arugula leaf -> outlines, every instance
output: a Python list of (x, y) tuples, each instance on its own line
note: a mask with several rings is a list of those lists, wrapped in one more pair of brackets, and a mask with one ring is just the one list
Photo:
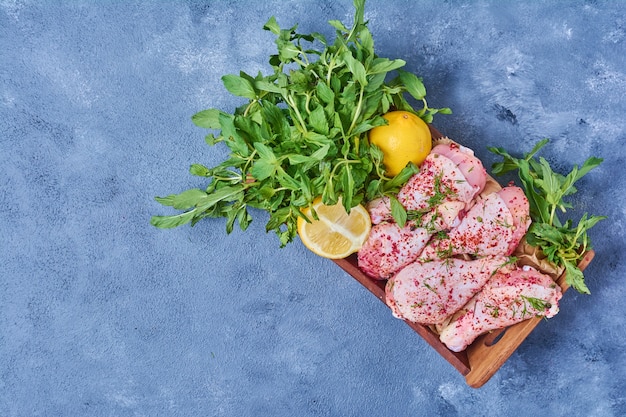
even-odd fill
[(567, 175), (554, 172), (548, 161), (544, 157), (535, 158), (539, 150), (549, 142), (547, 138), (536, 144), (531, 151), (522, 158), (516, 158), (508, 154), (503, 148), (488, 147), (491, 152), (503, 157), (503, 161), (494, 163), (492, 172), (496, 175), (500, 175), (517, 170), (519, 178), (529, 201), (532, 223), (526, 236), (527, 243), (540, 248), (550, 262), (558, 266), (564, 267), (566, 272), (566, 283), (581, 293), (589, 294), (590, 292), (585, 282), (583, 272), (576, 266), (586, 251), (591, 248), (588, 232), (597, 222), (607, 218), (603, 216), (590, 216), (585, 212), (574, 228), (571, 218), (563, 222), (558, 213), (564, 214), (572, 205), (563, 199), (577, 192), (574, 184), (604, 160), (596, 157), (589, 157), (580, 168), (575, 165)]
[(566, 283), (574, 288), (581, 293), (586, 294), (590, 294), (590, 291), (585, 283), (584, 278), (584, 274), (575, 264), (570, 261), (565, 261), (564, 264), (566, 272)]
[[(189, 173), (209, 179), (206, 191), (196, 189), (185, 191), (180, 194), (155, 198), (159, 203), (185, 212), (169, 216), (154, 216), (150, 222), (157, 227), (167, 228), (195, 223), (207, 217), (226, 217), (226, 232), (231, 232), (236, 223), (244, 231), (252, 220), (248, 208), (258, 208), (270, 213), (265, 230), (276, 232), (282, 246), (293, 240), (297, 232), (297, 222), (303, 208), (311, 206), (314, 199), (321, 197), (325, 204), (334, 204), (341, 199), (347, 211), (361, 202), (385, 195), (393, 195), (418, 169), (414, 166), (408, 166), (394, 178), (389, 178), (382, 163), (382, 151), (368, 142), (367, 134), (372, 128), (386, 123), (382, 115), (392, 109), (411, 111), (430, 123), (435, 113), (450, 113), (449, 109), (429, 108), (425, 98), (426, 91), (420, 77), (403, 70), (406, 61), (376, 56), (372, 35), (364, 18), (365, 0), (354, 0), (354, 17), (351, 27), (335, 19), (328, 23), (335, 29), (335, 40), (330, 44), (321, 33), (300, 34), (295, 26), (283, 30), (272, 16), (262, 28), (275, 35), (276, 53), (268, 57), (273, 73), (253, 76), (245, 73), (223, 75), (222, 80), (227, 92), (248, 101), (230, 113), (215, 109), (203, 110), (192, 116), (193, 124), (213, 131), (204, 138), (208, 145), (223, 143), (230, 152), (228, 158), (213, 168), (193, 163)], [(394, 216), (403, 225), (408, 215), (399, 204), (395, 205)], [(422, 107), (413, 108), (405, 96), (416, 98)]]

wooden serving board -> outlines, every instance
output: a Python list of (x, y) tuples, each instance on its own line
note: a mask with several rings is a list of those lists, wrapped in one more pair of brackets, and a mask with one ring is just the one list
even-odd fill
[[(533, 330), (543, 319), (542, 317), (535, 317), (516, 324), (505, 329), (490, 332), (477, 338), (466, 350), (457, 353), (450, 350), (440, 341), (438, 335), (427, 326), (403, 320), (459, 372), (464, 376), (467, 384), (474, 388), (478, 388), (485, 384), (500, 368)], [(385, 298), (385, 281), (375, 280), (366, 275), (358, 268), (356, 254), (346, 258), (333, 261), (340, 267), (364, 286), (382, 302), (386, 305)], [(594, 251), (587, 251), (578, 266), (581, 270), (585, 269), (593, 259)], [(565, 273), (562, 273), (556, 281), (564, 292), (568, 287), (565, 283)]]
[[(478, 388), (485, 384), (500, 368), (533, 330), (543, 319), (542, 317), (535, 317), (502, 329), (487, 333), (477, 338), (466, 350), (459, 352), (454, 352), (448, 349), (439, 339), (438, 335), (430, 327), (420, 324), (404, 321), (457, 370), (465, 377), (466, 382), (470, 387)], [(376, 280), (363, 273), (359, 268), (356, 253), (344, 259), (334, 260), (337, 265), (359, 282), (381, 301), (386, 305), (385, 298), (385, 287), (386, 281)], [(565, 273), (556, 274), (552, 271), (543, 271), (553, 276), (564, 293), (569, 287), (565, 282)], [(586, 268), (595, 256), (592, 250), (585, 253), (578, 266), (582, 271)], [(437, 141), (443, 137), (438, 131), (431, 126), (432, 138)], [(539, 264), (533, 264), (537, 269), (542, 270)], [(488, 178), (491, 182), (496, 184), (494, 179)]]

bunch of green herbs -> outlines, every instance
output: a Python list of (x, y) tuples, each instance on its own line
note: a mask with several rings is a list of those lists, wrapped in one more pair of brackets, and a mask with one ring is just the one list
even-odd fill
[(493, 174), (500, 175), (516, 170), (530, 204), (530, 214), (532, 223), (526, 236), (527, 243), (540, 249), (546, 256), (549, 261), (558, 267), (563, 267), (566, 273), (566, 283), (581, 293), (589, 294), (590, 292), (585, 282), (583, 273), (578, 267), (578, 263), (591, 247), (588, 231), (599, 221), (607, 217), (584, 214), (575, 225), (571, 218), (564, 221), (558, 215), (562, 216), (573, 206), (564, 199), (577, 191), (575, 183), (604, 160), (590, 156), (579, 168), (576, 164), (566, 176), (554, 171), (544, 157), (535, 158), (539, 150), (549, 142), (547, 138), (536, 144), (532, 150), (522, 158), (516, 158), (508, 154), (504, 149), (493, 147), (487, 148), (492, 152), (503, 157), (503, 161), (493, 164)]
[[(366, 132), (387, 122), (381, 115), (391, 110), (411, 111), (429, 123), (435, 113), (450, 113), (450, 109), (430, 109), (425, 99), (426, 91), (421, 78), (400, 68), (406, 65), (404, 60), (381, 58), (375, 54), (373, 38), (364, 19), (365, 0), (354, 0), (355, 16), (351, 28), (336, 20), (329, 21), (337, 34), (331, 45), (321, 33), (299, 34), (296, 26), (282, 30), (272, 16), (263, 28), (276, 36), (277, 54), (269, 56), (273, 74), (252, 76), (243, 72), (222, 77), (225, 88), (233, 95), (247, 100), (231, 114), (217, 109), (207, 109), (196, 114), (191, 118), (196, 125), (211, 131), (205, 138), (208, 145), (224, 143), (230, 151), (229, 157), (218, 165), (210, 168), (200, 164), (192, 164), (190, 174), (210, 179), (206, 189), (197, 188), (155, 199), (161, 204), (182, 211), (178, 214), (152, 217), (151, 224), (160, 228), (171, 228), (189, 223), (193, 225), (205, 217), (226, 217), (226, 233), (232, 232), (235, 222), (244, 231), (252, 220), (249, 208), (265, 210), (270, 214), (265, 230), (277, 232), (282, 247), (293, 240), (297, 232), (297, 219), (303, 216), (302, 209), (309, 206), (319, 196), (325, 204), (336, 204), (339, 200), (348, 211), (357, 204), (384, 195), (393, 195), (418, 169), (411, 163), (394, 178), (386, 177), (380, 149), (368, 143)], [(419, 103), (416, 110), (409, 100)]]

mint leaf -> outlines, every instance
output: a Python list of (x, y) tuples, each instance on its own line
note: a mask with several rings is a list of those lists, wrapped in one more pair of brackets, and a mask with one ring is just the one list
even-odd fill
[(329, 131), (329, 126), (327, 118), (323, 108), (324, 107), (318, 106), (310, 113), (309, 117), (309, 121), (314, 131), (320, 134), (327, 135)]
[(280, 35), (280, 28), (274, 16), (273, 15), (263, 27), (263, 29), (270, 31), (276, 35)]
[(192, 120), (195, 125), (199, 127), (210, 129), (220, 129), (221, 127), (219, 120), (219, 117), (221, 113), (218, 109), (207, 109), (199, 112), (192, 116)]
[(204, 165), (198, 164), (192, 164), (190, 167), (190, 174), (192, 175), (204, 177), (208, 177), (211, 175), (211, 171), (206, 167)]
[(341, 21), (337, 20), (330, 20), (328, 23), (333, 27), (339, 31), (342, 32), (348, 32), (348, 29)]
[(193, 211), (182, 213), (181, 214), (172, 216), (153, 216), (150, 222), (153, 226), (164, 229), (177, 227), (188, 223), (192, 220), (196, 213)]
[(398, 72), (400, 80), (404, 83), (410, 95), (414, 98), (418, 100), (422, 100), (426, 95), (426, 90), (423, 83), (421, 78), (418, 77), (414, 74), (403, 70), (399, 70)]
[(407, 218), (407, 214), (406, 210), (398, 200), (395, 196), (390, 196), (390, 201), (391, 213), (394, 220), (400, 228), (404, 228), (406, 224)]
[(355, 80), (364, 86), (367, 85), (367, 82), (365, 66), (361, 62), (354, 58), (350, 51), (346, 51), (346, 52), (342, 54), (342, 58), (349, 70), (354, 76)]
[(224, 85), (229, 92), (234, 95), (251, 99), (256, 99), (256, 93), (253, 84), (247, 79), (243, 77), (234, 75), (223, 75), (222, 80)]
[(371, 66), (368, 70), (368, 74), (385, 74), (391, 71), (396, 70), (406, 65), (406, 61), (399, 59), (391, 60), (384, 58), (375, 58), (373, 61)]

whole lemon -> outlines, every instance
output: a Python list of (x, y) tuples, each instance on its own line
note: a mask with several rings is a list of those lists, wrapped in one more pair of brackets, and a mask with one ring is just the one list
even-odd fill
[(369, 131), (369, 137), (370, 143), (379, 147), (383, 153), (383, 161), (388, 175), (395, 176), (410, 162), (420, 165), (431, 151), (432, 145), (432, 137), (428, 125), (418, 116), (412, 113), (405, 111), (391, 111), (382, 116), (388, 121), (388, 125), (377, 126)]

